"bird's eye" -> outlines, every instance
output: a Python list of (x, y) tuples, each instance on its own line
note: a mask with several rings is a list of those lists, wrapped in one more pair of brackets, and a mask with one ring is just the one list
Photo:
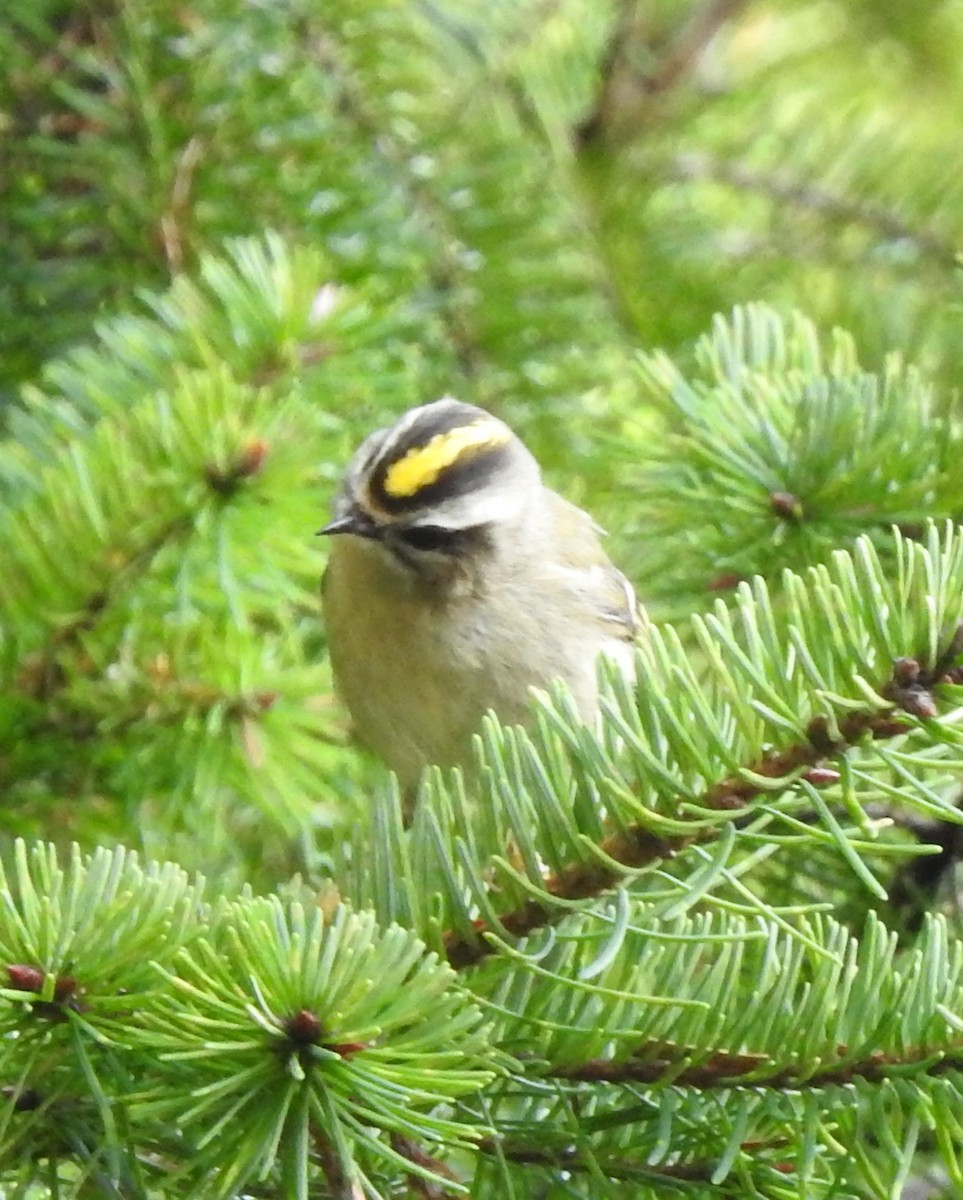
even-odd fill
[(399, 537), (407, 546), (420, 551), (433, 551), (447, 553), (453, 553), (457, 548), (461, 531), (433, 525), (419, 525), (410, 527), (399, 532)]

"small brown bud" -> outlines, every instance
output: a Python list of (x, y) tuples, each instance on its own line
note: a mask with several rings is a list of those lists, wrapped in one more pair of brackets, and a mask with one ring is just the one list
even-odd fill
[(367, 1048), (365, 1043), (357, 1042), (347, 1042), (343, 1043), (334, 1043), (325, 1047), (343, 1058), (350, 1058), (355, 1054)]
[[(65, 1008), (79, 1013), (85, 1009), (80, 1000), (82, 990), (73, 976), (66, 975), (55, 978), (52, 1001), (38, 999), (30, 1003), (34, 1013), (52, 1020), (59, 1021), (66, 1019)], [(12, 964), (7, 967), (8, 978), (11, 987), (17, 990), (34, 994), (42, 994), (46, 977), (44, 972), (34, 966), (23, 964)]]
[(707, 589), (711, 592), (719, 592), (730, 591), (737, 587), (742, 580), (742, 576), (735, 572), (725, 572), (708, 582)]
[(884, 719), (874, 721), (870, 727), (873, 740), (879, 740), (897, 736), (910, 731), (911, 727), (904, 722), (897, 719)]
[(906, 688), (898, 694), (897, 701), (906, 712), (921, 719), (931, 719), (937, 717), (938, 709), (932, 696), (925, 688)]
[(11, 988), (16, 990), (34, 993), (38, 993), (42, 990), (45, 976), (43, 971), (35, 967), (24, 964), (12, 964), (7, 967), (8, 977)]
[(916, 682), (919, 678), (921, 673), (921, 667), (917, 659), (909, 657), (900, 657), (893, 661), (893, 679), (899, 685), (905, 687)]
[(204, 475), (208, 484), (214, 492), (226, 497), (232, 496), (238, 489), (242, 480), (256, 474), (262, 467), (268, 452), (267, 443), (260, 439), (253, 439), (240, 449), (238, 457), (228, 466), (223, 467), (215, 463), (208, 463), (204, 468)]
[(239, 477), (248, 477), (254, 475), (261, 469), (268, 453), (268, 444), (261, 439), (253, 439), (243, 449), (234, 468), (234, 473)]
[(315, 1013), (303, 1008), (284, 1022), (284, 1030), (288, 1038), (297, 1045), (302, 1046), (314, 1045), (320, 1042), (322, 1034), (322, 1025)]
[(842, 777), (839, 772), (833, 769), (825, 767), (813, 767), (805, 773), (802, 777), (805, 781), (816, 787), (826, 787), (838, 782)]
[(740, 796), (731, 792), (722, 792), (712, 797), (711, 808), (727, 811), (735, 811), (745, 806), (745, 800)]
[(58, 1003), (64, 1003), (75, 998), (80, 990), (75, 978), (71, 976), (60, 976), (55, 980), (54, 991), (54, 1000)]
[(799, 521), (803, 515), (803, 506), (800, 500), (790, 492), (782, 491), (772, 491), (769, 496), (770, 507), (774, 514), (786, 520)]

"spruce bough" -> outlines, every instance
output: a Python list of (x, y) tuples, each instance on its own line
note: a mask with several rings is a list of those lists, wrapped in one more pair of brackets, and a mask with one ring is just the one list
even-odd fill
[[(953, 509), (955, 476), (926, 466), (918, 487), (906, 462), (892, 507), (872, 510), (861, 533), (846, 494), (847, 535), (839, 535), (820, 474), (803, 467), (820, 442), (797, 434), (821, 413), (885, 442), (901, 388), (923, 396), (926, 383), (894, 363), (884, 395), (848, 348), (825, 356), (810, 325), (753, 307), (715, 325), (690, 376), (650, 357), (638, 369), (683, 412), (671, 463), (658, 449), (645, 461), (645, 495), (693, 499), (690, 518), (715, 494), (735, 497), (718, 535), (744, 511), (780, 552), (700, 606), (696, 572), (678, 579), (686, 612), (639, 643), (637, 687), (607, 677), (600, 728), (583, 727), (563, 690), (538, 698), (531, 733), (487, 723), (479, 740), (481, 794), (469, 796), (460, 775), (434, 773), (408, 832), (396, 796), (359, 767), (327, 703), (313, 557), (303, 533), (317, 524), (319, 474), (329, 484), (355, 433), (350, 415), (316, 398), (398, 365), (371, 332), (395, 319), (352, 288), (324, 293), (324, 260), (274, 239), (242, 243), (152, 303), (155, 315), (105, 325), (102, 343), (50, 367), (48, 390), (31, 391), (0, 450), (5, 506), (0, 528), (9, 582), (0, 598), (5, 686), (0, 703), (11, 818), (24, 828), (3, 881), (0, 1169), (8, 1186), (166, 1197), (422, 1195), (723, 1196), (893, 1195), (921, 1148), (957, 1182), (963, 1029), (962, 946), (946, 916), (922, 915), (915, 934), (890, 896), (929, 852), (925, 830), (959, 825), (963, 537), (952, 518), (927, 523), (925, 507)], [(781, 378), (772, 462), (755, 477), (712, 465), (718, 430), (689, 392), (727, 393), (725, 463), (756, 462), (766, 379)], [(150, 853), (49, 847), (37, 836), (58, 811), (68, 832), (90, 844), (126, 828)], [(914, 402), (900, 435), (923, 446), (959, 437), (951, 415)], [(250, 321), (244, 356), (207, 351)], [(855, 455), (847, 484), (857, 491), (869, 450)], [(783, 450), (800, 474), (790, 482), (775, 471)], [(211, 856), (207, 889), (186, 872)], [(73, 397), (71, 427), (61, 426), (60, 393)], [(115, 352), (150, 344), (153, 358)]]

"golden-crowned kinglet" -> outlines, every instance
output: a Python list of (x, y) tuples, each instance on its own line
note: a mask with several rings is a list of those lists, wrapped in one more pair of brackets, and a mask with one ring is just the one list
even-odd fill
[(334, 519), (320, 532), (335, 536), (323, 585), (323, 601), (334, 679), (362, 741), (396, 771), (405, 793), (411, 798), (425, 766), (471, 762), (471, 740), (486, 710), (492, 709), (503, 723), (524, 723), (530, 712), (531, 690), (559, 678), (568, 686), (582, 715), (590, 721), (597, 711), (597, 659), (600, 653), (617, 660), (631, 673), (639, 615), (631, 587), (601, 549), (600, 531), (589, 516), (543, 485), (536, 460), (505, 423), (479, 408), (448, 398), (408, 411), (397, 423), (366, 438), (351, 462), (334, 505)]

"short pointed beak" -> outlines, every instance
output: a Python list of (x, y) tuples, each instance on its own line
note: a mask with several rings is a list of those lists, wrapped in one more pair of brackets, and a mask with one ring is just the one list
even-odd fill
[(347, 514), (336, 517), (324, 527), (317, 531), (318, 535), (331, 536), (343, 534), (351, 534), (362, 537), (373, 538), (378, 536), (378, 528), (368, 515), (355, 509)]

